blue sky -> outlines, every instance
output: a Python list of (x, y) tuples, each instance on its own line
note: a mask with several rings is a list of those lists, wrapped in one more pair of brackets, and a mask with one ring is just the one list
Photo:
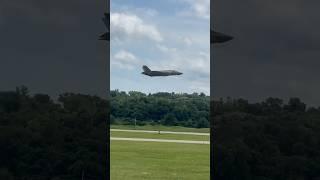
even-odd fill
[[(147, 93), (162, 92), (173, 92), (182, 93), (203, 92), (209, 95), (210, 89), (210, 54), (209, 33), (210, 19), (209, 0), (141, 0), (137, 1), (129, 0), (113, 0), (111, 3), (111, 89), (118, 89), (122, 91), (129, 91), (133, 90)], [(158, 77), (151, 77), (142, 75), (142, 65), (146, 65), (153, 70), (174, 69), (185, 73), (180, 76)]]

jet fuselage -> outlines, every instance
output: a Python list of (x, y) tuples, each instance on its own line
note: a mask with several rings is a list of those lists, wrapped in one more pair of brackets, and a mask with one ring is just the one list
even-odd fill
[(154, 71), (150, 70), (145, 64), (142, 68), (143, 70), (142, 74), (147, 75), (152, 77), (155, 76), (166, 76), (179, 75), (184, 74), (175, 70), (168, 70)]
[(179, 75), (183, 74), (183, 73), (173, 70), (165, 70), (161, 71), (155, 71), (143, 72), (141, 73), (152, 77), (155, 76), (166, 76)]

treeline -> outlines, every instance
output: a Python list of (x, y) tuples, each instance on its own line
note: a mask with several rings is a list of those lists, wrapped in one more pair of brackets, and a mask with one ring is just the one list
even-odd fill
[(87, 180), (106, 179), (106, 123), (109, 106), (107, 102), (98, 97), (68, 93), (60, 95), (56, 103), (48, 95), (40, 94), (30, 95), (26, 87), (18, 87), (16, 91), (4, 92), (0, 92), (0, 180), (78, 180), (83, 178)]
[(115, 90), (111, 92), (111, 124), (129, 124), (133, 125), (135, 121), (139, 125), (149, 124), (154, 125), (160, 124), (170, 126), (182, 126), (198, 128), (208, 128), (210, 125), (209, 121), (210, 99), (209, 97), (202, 93), (198, 94), (199, 93), (187, 94), (167, 93), (163, 92), (152, 94), (145, 94), (140, 92), (132, 91), (127, 93), (122, 91)]
[(243, 99), (230, 99), (211, 102), (214, 107), (214, 111), (211, 118), (214, 120), (213, 142), (214, 154), (214, 179), (225, 180), (320, 180), (320, 108), (307, 107), (305, 103), (301, 102), (299, 98), (292, 98), (285, 104), (282, 99), (275, 98), (269, 98), (260, 103), (250, 103)]

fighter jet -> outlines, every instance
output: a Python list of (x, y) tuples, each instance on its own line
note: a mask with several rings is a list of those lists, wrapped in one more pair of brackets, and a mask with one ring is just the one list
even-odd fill
[(104, 13), (104, 17), (102, 19), (107, 28), (107, 32), (101, 35), (100, 34), (99, 40), (103, 40), (110, 41), (110, 28), (109, 30), (110, 24), (110, 13)]
[(143, 70), (142, 74), (152, 77), (155, 76), (166, 76), (179, 75), (184, 74), (175, 70), (166, 70), (156, 71), (152, 71), (145, 65), (144, 64), (142, 68)]
[(229, 41), (233, 39), (233, 37), (219, 32), (215, 32), (214, 30), (210, 30), (210, 41), (211, 45), (213, 43), (223, 43)]

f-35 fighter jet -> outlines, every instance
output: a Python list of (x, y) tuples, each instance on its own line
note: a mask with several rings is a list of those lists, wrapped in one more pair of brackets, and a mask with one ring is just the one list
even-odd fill
[(101, 35), (100, 36), (99, 40), (103, 40), (110, 41), (110, 27), (109, 29), (110, 25), (110, 13), (104, 13), (104, 17), (102, 19), (107, 28), (107, 32)]
[(233, 39), (233, 37), (219, 32), (216, 32), (212, 30), (210, 30), (210, 41), (211, 45), (213, 43), (223, 43), (229, 41)]
[(144, 64), (142, 68), (143, 70), (142, 74), (153, 77), (154, 76), (166, 76), (179, 75), (184, 74), (175, 70), (166, 70), (156, 71), (152, 71), (145, 65)]

